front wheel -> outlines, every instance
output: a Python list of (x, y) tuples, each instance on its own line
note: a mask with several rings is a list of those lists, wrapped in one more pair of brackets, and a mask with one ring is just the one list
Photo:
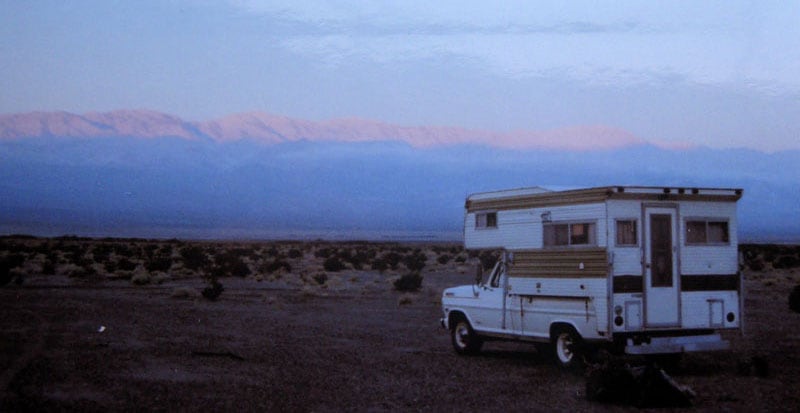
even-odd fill
[(459, 318), (451, 329), (451, 339), (454, 350), (459, 354), (464, 355), (473, 355), (479, 353), (483, 343), (483, 339), (478, 335), (474, 331), (467, 320)]
[(554, 331), (551, 337), (553, 351), (557, 363), (564, 368), (571, 368), (579, 366), (582, 362), (581, 345), (581, 338), (573, 328), (569, 327), (563, 327)]

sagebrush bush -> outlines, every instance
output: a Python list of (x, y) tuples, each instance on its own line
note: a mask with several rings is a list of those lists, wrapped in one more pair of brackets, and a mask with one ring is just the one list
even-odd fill
[(150, 272), (167, 272), (172, 267), (173, 263), (171, 256), (158, 254), (151, 257), (145, 264), (145, 268)]
[(419, 272), (412, 272), (406, 274), (402, 276), (394, 282), (394, 288), (398, 291), (408, 292), (417, 291), (421, 288), (422, 283), (423, 279)]
[(408, 255), (403, 258), (403, 263), (410, 271), (415, 272), (421, 271), (425, 267), (427, 259), (427, 256), (419, 250), (415, 250), (413, 253)]
[(137, 268), (138, 264), (132, 261), (125, 257), (119, 259), (116, 264), (117, 265), (117, 269), (124, 271), (132, 271)]
[(794, 287), (789, 296), (789, 308), (795, 312), (800, 313), (800, 284)]
[(333, 272), (337, 272), (342, 270), (346, 268), (343, 262), (336, 256), (331, 256), (325, 260), (323, 264), (323, 268), (327, 271)]
[(380, 272), (384, 272), (385, 271), (389, 268), (389, 264), (385, 259), (381, 258), (375, 258), (371, 264), (371, 268), (372, 270), (376, 270)]
[(328, 279), (327, 273), (323, 272), (319, 272), (315, 274), (311, 277), (320, 285), (325, 284), (325, 283)]
[(451, 259), (451, 256), (447, 254), (444, 254), (437, 257), (437, 262), (442, 265), (446, 265)]
[(251, 271), (248, 265), (242, 259), (239, 255), (234, 252), (229, 251), (227, 252), (216, 255), (214, 259), (215, 263), (215, 268), (212, 270), (217, 277), (231, 276), (244, 277), (251, 274)]
[(185, 246), (179, 251), (184, 264), (184, 267), (190, 270), (195, 271), (210, 264), (206, 251), (204, 249), (197, 246)]
[(223, 285), (215, 279), (212, 278), (209, 282), (209, 285), (202, 290), (202, 296), (209, 300), (214, 301), (219, 297), (224, 290)]
[(286, 261), (279, 259), (269, 261), (265, 261), (259, 268), (259, 272), (264, 273), (273, 273), (283, 268), (285, 271), (291, 273), (292, 269), (291, 265)]
[(14, 276), (12, 273), (12, 270), (24, 264), (26, 258), (21, 254), (12, 254), (1, 259), (0, 260), (0, 286), (9, 284)]
[(773, 263), (773, 267), (776, 269), (789, 269), (794, 268), (800, 266), (800, 259), (795, 255), (782, 255), (777, 257)]

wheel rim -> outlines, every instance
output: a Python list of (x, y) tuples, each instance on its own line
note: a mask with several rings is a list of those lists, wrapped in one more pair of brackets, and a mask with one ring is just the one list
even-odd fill
[(560, 362), (564, 363), (568, 363), (573, 359), (574, 354), (571, 348), (573, 344), (573, 339), (569, 333), (561, 333), (558, 337), (556, 345), (557, 356), (558, 356)]
[(455, 340), (457, 344), (460, 348), (467, 348), (469, 341), (470, 332), (468, 327), (465, 323), (461, 322), (462, 323), (458, 323), (455, 329)]

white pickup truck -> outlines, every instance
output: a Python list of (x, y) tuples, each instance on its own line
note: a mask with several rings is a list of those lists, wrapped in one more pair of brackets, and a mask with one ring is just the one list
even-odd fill
[(466, 203), (464, 242), (468, 250), (502, 250), (500, 259), (485, 280), (480, 271), (474, 284), (445, 289), (442, 298), (443, 311), (442, 326), (450, 331), (454, 350), (461, 354), (477, 353), (486, 339), (529, 341), (549, 350), (560, 364), (568, 367), (581, 361), (580, 353), (589, 347), (604, 346), (629, 354), (658, 355), (679, 355), (684, 352), (722, 350), (730, 347), (718, 331), (741, 329), (742, 281), (738, 266), (738, 249), (736, 225), (736, 203), (743, 193), (740, 189), (617, 186), (552, 192), (538, 187), (469, 195)]

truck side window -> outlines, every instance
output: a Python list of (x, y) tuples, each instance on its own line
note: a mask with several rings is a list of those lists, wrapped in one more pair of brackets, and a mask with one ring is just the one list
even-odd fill
[(502, 263), (498, 262), (493, 270), (490, 282), (490, 286), (495, 288), (499, 287), (500, 281), (501, 276), (504, 270)]

